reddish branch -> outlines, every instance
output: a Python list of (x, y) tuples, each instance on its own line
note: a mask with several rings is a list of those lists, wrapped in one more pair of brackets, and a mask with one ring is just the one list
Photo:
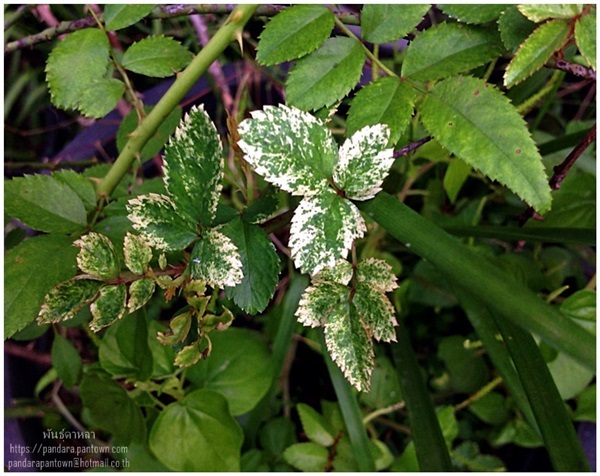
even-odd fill
[(546, 63), (548, 67), (556, 69), (567, 72), (576, 76), (581, 77), (587, 79), (596, 80), (596, 74), (594, 70), (590, 68), (585, 67), (581, 65), (570, 63), (562, 59), (557, 59)]
[(420, 147), (431, 140), (432, 138), (431, 136), (427, 136), (406, 146), (394, 152), (394, 158), (396, 158), (404, 156)]

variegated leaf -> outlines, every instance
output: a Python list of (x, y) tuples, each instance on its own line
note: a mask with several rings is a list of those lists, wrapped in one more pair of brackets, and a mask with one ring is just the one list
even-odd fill
[(193, 343), (189, 345), (182, 348), (177, 355), (175, 359), (175, 365), (182, 367), (188, 367), (195, 364), (200, 360), (202, 356), (202, 352), (200, 346), (200, 341), (198, 340)]
[(93, 332), (97, 332), (104, 327), (108, 326), (117, 320), (122, 318), (125, 314), (127, 310), (126, 304), (127, 298), (127, 289), (125, 283), (113, 286), (106, 286), (100, 289), (99, 297), (91, 304), (90, 308), (93, 318), (90, 323), (90, 327)]
[(99, 289), (105, 284), (95, 280), (73, 279), (62, 283), (53, 288), (47, 293), (37, 318), (38, 324), (54, 323), (71, 319), (75, 317), (85, 306), (93, 300)]
[(127, 304), (128, 312), (131, 313), (143, 307), (153, 295), (155, 288), (155, 282), (149, 278), (144, 278), (132, 282), (129, 288), (129, 297)]
[(196, 223), (188, 221), (179, 215), (175, 205), (171, 199), (164, 195), (151, 193), (147, 195), (139, 196), (130, 200), (127, 205), (128, 217), (132, 224), (134, 229), (143, 235), (149, 245), (154, 248), (167, 251), (184, 249), (198, 237), (195, 231)]
[(319, 283), (306, 289), (301, 298), (295, 315), (298, 321), (305, 326), (310, 327), (318, 327), (324, 324), (329, 315), (333, 312), (335, 308), (344, 302), (348, 302), (349, 298), (349, 289), (344, 285), (332, 283)]
[(238, 249), (229, 238), (215, 229), (209, 229), (204, 232), (202, 237), (195, 246), (192, 252), (189, 266), (191, 275), (193, 279), (201, 280), (214, 287), (234, 286), (242, 281), (243, 277), (243, 266)]
[(393, 148), (387, 148), (390, 135), (389, 127), (383, 124), (378, 124), (373, 126), (367, 126), (354, 133), (340, 148), (338, 160), (333, 171), (333, 179), (337, 186), (344, 191), (348, 198), (359, 200), (366, 200), (374, 197), (381, 189), (381, 185), (394, 161)]
[(346, 301), (336, 306), (327, 318), (325, 326), (325, 340), (328, 351), (332, 359), (340, 368), (348, 381), (360, 391), (368, 391), (370, 387), (370, 378), (374, 363), (374, 356), (371, 338), (360, 319), (353, 304)]
[(314, 275), (326, 267), (333, 267), (340, 257), (345, 258), (354, 240), (362, 237), (366, 231), (366, 226), (364, 220), (355, 205), (338, 195), (332, 189), (325, 189), (318, 194), (303, 198), (294, 214), (291, 224), (289, 244), (295, 264), (304, 272)]
[(345, 285), (349, 283), (353, 275), (353, 271), (351, 263), (344, 259), (339, 259), (333, 267), (323, 269), (312, 278), (313, 283), (335, 283)]
[(205, 226), (210, 226), (214, 218), (222, 186), (221, 182), (223, 166), (223, 156), (222, 145), (214, 124), (201, 105), (200, 107), (194, 107), (185, 116), (177, 128), (173, 137), (165, 148), (164, 159), (164, 182), (169, 195), (178, 213), (185, 217), (189, 223), (199, 223)]
[(150, 247), (142, 237), (132, 234), (128, 232), (124, 239), (124, 247), (123, 247), (125, 263), (128, 269), (133, 273), (141, 275), (145, 273), (152, 258), (152, 251)]
[(162, 345), (172, 345), (178, 342), (182, 342), (187, 336), (191, 326), (192, 320), (192, 316), (190, 312), (185, 312), (176, 316), (170, 321), (169, 325), (171, 333), (163, 332), (158, 332), (157, 339)]
[(296, 108), (280, 105), (279, 107), (267, 106), (261, 111), (252, 111), (252, 119), (245, 119), (239, 126), (239, 133), (242, 139), (237, 143), (244, 153), (246, 161), (251, 164), (259, 175), (280, 188), (295, 195), (307, 195), (314, 194), (328, 186), (327, 177), (331, 176), (333, 165), (337, 156), (337, 146), (331, 134), (321, 121), (310, 114)]
[(374, 258), (369, 258), (359, 263), (357, 267), (357, 278), (358, 282), (363, 283), (383, 293), (391, 291), (398, 287), (396, 276), (394, 274), (390, 265), (382, 260)]
[(74, 246), (77, 246), (80, 250), (77, 256), (77, 264), (80, 269), (94, 278), (102, 280), (110, 280), (114, 278), (120, 273), (120, 267), (118, 257), (111, 241), (105, 236), (99, 233), (91, 232), (74, 242)]
[(398, 325), (394, 312), (394, 308), (387, 297), (382, 293), (365, 284), (358, 283), (353, 299), (353, 302), (360, 317), (367, 328), (370, 335), (378, 340), (387, 342), (396, 341), (394, 326)]

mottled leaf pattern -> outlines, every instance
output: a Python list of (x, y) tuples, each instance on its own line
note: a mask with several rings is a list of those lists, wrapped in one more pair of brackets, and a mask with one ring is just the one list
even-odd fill
[(153, 295), (155, 288), (155, 283), (150, 277), (133, 281), (129, 287), (129, 297), (127, 303), (128, 312), (131, 313), (143, 307)]
[(238, 249), (228, 237), (215, 229), (209, 229), (204, 232), (202, 237), (196, 244), (191, 255), (191, 260), (189, 264), (190, 273), (193, 279), (201, 280), (214, 287), (234, 286), (242, 281), (243, 275), (243, 265), (241, 261)]
[(340, 259), (333, 267), (327, 267), (312, 277), (312, 283), (336, 283), (346, 285), (349, 283), (353, 275), (353, 271), (351, 263), (344, 259)]
[(359, 283), (356, 288), (353, 303), (356, 308), (358, 314), (368, 330), (369, 335), (380, 341), (390, 342), (391, 341), (396, 341), (394, 326), (398, 326), (394, 313), (394, 309), (388, 298), (381, 292), (363, 283)]
[(145, 273), (152, 258), (152, 251), (150, 247), (142, 237), (132, 234), (128, 232), (124, 239), (124, 247), (123, 247), (125, 263), (128, 269), (133, 273), (141, 275)]
[(80, 249), (77, 258), (77, 265), (83, 272), (97, 279), (106, 281), (114, 278), (120, 273), (120, 267), (118, 257), (113, 244), (106, 236), (99, 233), (91, 232), (72, 243)]
[(74, 318), (84, 307), (92, 301), (104, 283), (95, 280), (73, 279), (60, 284), (49, 291), (45, 298), (37, 318), (38, 324), (50, 323), (54, 323)]
[(124, 284), (104, 286), (100, 290), (99, 297), (91, 304), (90, 308), (93, 318), (89, 325), (93, 332), (97, 332), (102, 328), (108, 326), (125, 315), (126, 311), (127, 289)]
[(308, 327), (318, 327), (323, 325), (330, 314), (342, 303), (348, 301), (349, 297), (349, 289), (344, 285), (332, 283), (320, 283), (306, 289), (300, 300), (296, 315), (298, 322)]
[(357, 278), (358, 282), (367, 284), (371, 287), (383, 293), (390, 292), (398, 287), (397, 280), (393, 273), (392, 268), (389, 264), (382, 260), (374, 258), (369, 258), (359, 263), (357, 267)]

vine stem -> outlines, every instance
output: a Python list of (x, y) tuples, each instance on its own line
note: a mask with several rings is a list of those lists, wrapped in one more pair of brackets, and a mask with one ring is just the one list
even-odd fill
[(110, 196), (123, 176), (127, 173), (138, 153), (168, 115), (179, 103), (196, 82), (232, 41), (241, 37), (241, 31), (258, 6), (254, 4), (241, 4), (234, 9), (224, 24), (216, 33), (207, 45), (202, 49), (185, 70), (180, 73), (174, 83), (132, 134), (129, 140), (109, 171), (102, 181), (97, 186), (96, 193), (98, 198), (106, 198)]

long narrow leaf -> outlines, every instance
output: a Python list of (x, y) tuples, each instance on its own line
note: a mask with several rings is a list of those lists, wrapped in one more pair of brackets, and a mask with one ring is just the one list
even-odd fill
[(591, 228), (542, 227), (528, 228), (496, 226), (451, 226), (443, 228), (449, 233), (456, 236), (483, 238), (490, 238), (504, 240), (523, 240), (550, 243), (577, 244), (590, 246), (596, 244), (596, 230)]

